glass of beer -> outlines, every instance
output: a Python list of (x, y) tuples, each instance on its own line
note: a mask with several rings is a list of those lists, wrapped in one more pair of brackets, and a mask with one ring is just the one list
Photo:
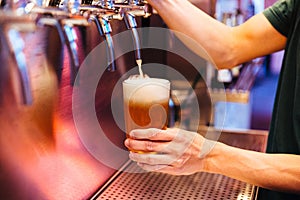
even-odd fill
[(168, 112), (170, 92), (170, 83), (167, 79), (149, 78), (141, 78), (137, 79), (128, 79), (123, 82), (124, 113), (126, 130), (126, 136), (129, 137), (129, 132), (134, 129), (142, 129), (151, 128), (166, 129), (168, 124)]

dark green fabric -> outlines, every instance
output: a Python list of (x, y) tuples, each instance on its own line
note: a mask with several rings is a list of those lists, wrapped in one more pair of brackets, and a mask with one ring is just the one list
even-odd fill
[[(280, 0), (272, 6), (264, 11), (264, 14), (273, 26), (282, 34), (287, 37), (287, 44), (285, 50), (285, 54), (280, 75), (273, 112), (268, 141), (267, 152), (270, 153), (277, 153), (300, 154), (300, 59), (300, 45), (299, 41), (300, 33), (300, 0)], [(259, 196), (259, 200), (300, 200), (300, 195), (290, 194), (267, 190), (265, 189), (260, 189)]]

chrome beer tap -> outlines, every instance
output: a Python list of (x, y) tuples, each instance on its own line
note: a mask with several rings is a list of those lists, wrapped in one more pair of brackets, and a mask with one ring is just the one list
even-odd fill
[(81, 7), (81, 11), (83, 12), (87, 12), (89, 16), (88, 21), (91, 22), (95, 23), (96, 26), (100, 36), (105, 38), (106, 44), (107, 59), (108, 67), (109, 65), (108, 70), (112, 72), (116, 70), (115, 55), (114, 44), (112, 36), (112, 30), (109, 20), (118, 18), (119, 14), (114, 10), (114, 6), (112, 1), (103, 0), (99, 3), (101, 4), (93, 5), (87, 5), (86, 3)]
[(35, 29), (35, 25), (33, 21), (29, 18), (25, 16), (19, 15), (12, 11), (8, 11), (4, 12), (0, 11), (0, 31), (2, 36), (4, 40), (4, 44), (11, 54), (17, 68), (20, 86), (21, 92), (16, 91), (21, 97), (22, 103), (26, 105), (31, 105), (33, 102), (33, 97), (31, 89), (31, 84), (30, 84), (28, 68), (24, 51), (25, 47), (24, 42), (21, 36), (21, 33), (25, 32), (33, 32)]
[(141, 62), (142, 58), (141, 57), (141, 45), (140, 40), (137, 29), (137, 25), (135, 17), (132, 13), (128, 12), (125, 12), (124, 15), (124, 19), (127, 29), (131, 30), (132, 32), (133, 39), (134, 43), (135, 53), (136, 63)]
[(134, 44), (136, 62), (140, 67), (142, 63), (141, 50), (141, 44), (139, 35), (137, 30), (138, 26), (137, 27), (136, 17), (141, 17), (148, 18), (152, 13), (152, 7), (144, 1), (142, 0), (129, 0), (128, 3), (128, 7), (121, 7), (120, 11), (122, 16), (123, 16), (127, 29), (131, 30)]
[(28, 6), (27, 12), (36, 14), (40, 15), (37, 20), (37, 23), (40, 25), (52, 26), (56, 28), (59, 34), (62, 44), (66, 45), (69, 54), (70, 64), (70, 80), (72, 86), (75, 81), (80, 64), (78, 53), (78, 46), (76, 42), (77, 40), (77, 34), (73, 27), (80, 26), (88, 26), (88, 22), (87, 19), (80, 15), (80, 8), (81, 2), (77, 0), (70, 0), (61, 2), (57, 0), (48, 2), (49, 7), (45, 5), (41, 6), (32, 5)]
[(135, 17), (140, 16), (147, 18), (152, 14), (152, 7), (144, 1), (140, 0), (129, 1), (119, 0), (111, 1), (113, 0), (102, 0), (97, 2), (85, 1), (83, 6), (82, 4), (81, 11), (89, 13), (89, 21), (95, 23), (98, 29), (100, 35), (105, 37), (107, 44), (107, 57), (108, 63), (111, 63), (110, 71), (114, 71), (116, 67), (115, 66), (115, 54), (113, 40), (112, 35), (112, 30), (110, 24), (110, 20), (124, 20), (126, 25), (127, 29), (132, 31), (132, 35), (135, 52), (135, 58), (138, 65), (141, 65), (142, 60), (141, 55), (141, 44), (139, 36), (137, 29), (137, 25)]
[(108, 64), (111, 64), (111, 67), (108, 68), (109, 71), (114, 71), (116, 70), (115, 59), (115, 55), (114, 44), (113, 39), (111, 35), (112, 31), (109, 21), (105, 16), (101, 16), (99, 20), (107, 43), (106, 48), (107, 46), (107, 54)]
[(78, 69), (79, 71), (80, 63), (78, 53), (78, 46), (76, 42), (77, 40), (77, 34), (74, 29), (75, 26), (87, 26), (88, 24), (87, 20), (83, 18), (81, 19), (77, 19), (67, 18), (69, 19), (64, 19), (61, 21), (63, 28), (63, 32), (66, 38), (65, 43), (67, 46), (69, 53), (71, 65), (70, 63), (70, 69), (71, 75), (70, 74), (71, 81), (70, 79), (72, 86), (74, 83), (77, 75)]

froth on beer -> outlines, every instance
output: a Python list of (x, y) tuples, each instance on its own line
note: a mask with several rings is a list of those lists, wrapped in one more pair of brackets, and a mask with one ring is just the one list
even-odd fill
[(126, 132), (127, 136), (130, 131), (134, 129), (150, 128), (154, 128), (165, 129), (168, 123), (168, 109), (170, 93), (170, 83), (167, 79), (150, 78), (148, 77), (142, 78), (139, 76), (133, 76), (123, 82), (124, 111), (125, 122), (126, 128)]

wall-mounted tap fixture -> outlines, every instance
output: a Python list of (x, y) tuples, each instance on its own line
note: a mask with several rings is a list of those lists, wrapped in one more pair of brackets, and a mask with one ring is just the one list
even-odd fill
[[(117, 18), (118, 14), (113, 10), (109, 8), (103, 8), (108, 6), (105, 5), (100, 7), (100, 6), (94, 5), (90, 5), (86, 4), (92, 2), (85, 2), (85, 4), (81, 6), (81, 14), (88, 17), (88, 21), (95, 24), (99, 33), (99, 35), (105, 39), (106, 43), (107, 64), (108, 68), (107, 69), (112, 72), (116, 70), (114, 44), (112, 36), (112, 29), (109, 20)], [(105, 4), (107, 3), (105, 2), (101, 2)]]
[(141, 44), (139, 35), (137, 30), (138, 26), (137, 27), (136, 17), (141, 17), (148, 18), (152, 13), (152, 7), (148, 4), (141, 0), (130, 0), (127, 2), (127, 6), (121, 5), (115, 5), (115, 7), (119, 7), (119, 11), (121, 15), (125, 22), (127, 29), (131, 30), (134, 44), (135, 54), (136, 63), (140, 66), (142, 62), (141, 49)]
[(141, 44), (137, 29), (138, 28), (136, 20), (136, 17), (141, 17), (148, 18), (152, 13), (152, 7), (144, 1), (142, 0), (129, 0), (128, 3), (129, 7), (123, 7), (120, 11), (124, 18), (125, 23), (127, 28), (132, 31), (132, 33), (134, 44), (135, 51), (136, 63), (140, 66), (142, 62), (141, 51)]
[[(141, 17), (148, 18), (152, 13), (152, 7), (143, 0), (134, 0), (122, 1), (124, 0), (116, 1), (106, 0), (102, 0), (98, 2), (92, 2), (90, 1), (81, 6), (81, 11), (90, 13), (91, 18), (88, 20), (95, 22), (98, 28), (101, 35), (104, 34), (107, 44), (108, 58), (108, 62), (112, 63), (112, 67), (109, 69), (113, 71), (115, 68), (113, 60), (114, 60), (114, 52), (113, 41), (111, 35), (112, 32), (110, 24), (110, 20), (124, 20), (126, 25), (127, 29), (132, 31), (132, 35), (135, 52), (135, 58), (138, 65), (141, 65), (142, 58), (141, 55), (141, 44), (139, 35), (137, 29), (138, 28), (137, 23), (135, 17)], [(101, 26), (101, 31), (100, 28), (100, 24)], [(90, 5), (86, 4), (90, 3)]]
[(85, 27), (89, 25), (89, 24), (86, 18), (80, 15), (80, 2), (77, 0), (72, 0), (61, 2), (56, 0), (49, 2), (49, 5), (54, 5), (57, 7), (50, 6), (46, 7), (42, 7), (35, 5), (30, 5), (28, 4), (26, 9), (27, 13), (31, 14), (35, 14), (39, 15), (37, 18), (37, 23), (41, 25), (52, 26), (56, 28), (59, 34), (62, 44), (67, 46), (68, 54), (69, 52), (70, 66), (70, 81), (72, 86), (75, 81), (80, 64), (78, 53), (77, 36), (77, 34), (73, 27)]

